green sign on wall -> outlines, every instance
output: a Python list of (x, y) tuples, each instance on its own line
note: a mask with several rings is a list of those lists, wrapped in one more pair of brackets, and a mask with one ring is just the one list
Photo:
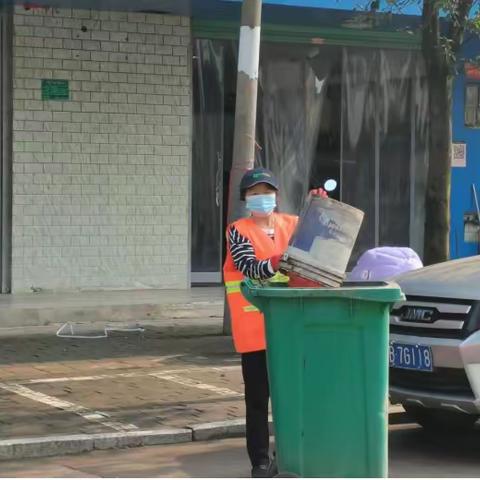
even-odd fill
[(56, 80), (42, 79), (42, 100), (69, 100), (69, 84), (68, 80)]

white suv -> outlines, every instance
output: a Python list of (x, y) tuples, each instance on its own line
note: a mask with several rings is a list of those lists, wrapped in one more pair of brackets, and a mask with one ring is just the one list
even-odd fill
[(446, 428), (464, 429), (473, 427), (480, 414), (480, 255), (470, 258), (447, 262), (407, 273), (396, 278), (407, 298), (406, 302), (395, 305), (391, 315), (390, 326), (390, 398), (392, 403), (401, 403), (409, 415), (425, 428), (437, 429)]

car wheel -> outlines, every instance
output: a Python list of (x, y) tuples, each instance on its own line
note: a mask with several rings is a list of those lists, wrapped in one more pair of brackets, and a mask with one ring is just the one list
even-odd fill
[(471, 415), (466, 413), (449, 411), (450, 410), (433, 409), (417, 406), (408, 405), (403, 405), (403, 406), (408, 416), (417, 423), (421, 425), (424, 429), (432, 431), (455, 431), (459, 432), (473, 429), (476, 422), (479, 418), (479, 415)]

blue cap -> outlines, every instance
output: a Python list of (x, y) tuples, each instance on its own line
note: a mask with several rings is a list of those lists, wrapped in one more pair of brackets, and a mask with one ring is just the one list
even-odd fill
[(254, 186), (258, 184), (264, 183), (272, 187), (273, 189), (278, 190), (279, 188), (278, 182), (272, 172), (267, 169), (263, 168), (256, 168), (246, 172), (241, 181), (240, 186), (240, 194), (241, 200), (245, 200), (246, 191)]

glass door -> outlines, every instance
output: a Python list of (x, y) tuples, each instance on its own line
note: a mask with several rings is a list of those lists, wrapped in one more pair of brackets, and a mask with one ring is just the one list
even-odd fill
[(222, 252), (224, 240), (223, 229), (223, 184), (224, 170), (223, 166), (224, 110), (224, 47), (222, 43), (204, 39), (197, 39), (194, 43), (193, 72), (194, 106), (192, 164), (192, 215), (191, 278), (192, 284), (205, 284), (220, 283), (222, 279)]

